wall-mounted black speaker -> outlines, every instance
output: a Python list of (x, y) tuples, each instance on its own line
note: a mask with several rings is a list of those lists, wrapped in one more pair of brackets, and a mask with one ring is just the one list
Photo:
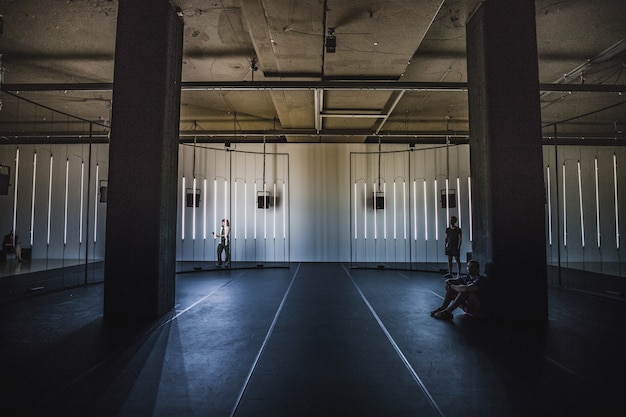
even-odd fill
[(442, 208), (455, 208), (456, 206), (456, 197), (455, 190), (453, 189), (448, 189), (448, 193), (446, 198), (446, 190), (442, 188), (441, 193), (441, 204)]
[(384, 192), (374, 192), (373, 203), (374, 201), (374, 209), (377, 210), (381, 209), (385, 209), (385, 199)]
[(9, 191), (9, 185), (10, 175), (8, 174), (0, 173), (0, 195), (8, 195)]
[(257, 208), (262, 209), (268, 209), (270, 205), (271, 197), (269, 192), (266, 192), (262, 191), (257, 193)]
[(200, 189), (196, 189), (194, 194), (194, 189), (190, 188), (186, 190), (186, 207), (199, 207), (200, 205)]

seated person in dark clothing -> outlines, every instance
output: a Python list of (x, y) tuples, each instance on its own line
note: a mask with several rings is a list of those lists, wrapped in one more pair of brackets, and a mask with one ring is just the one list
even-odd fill
[(15, 253), (18, 262), (22, 262), (21, 251), (21, 247), (19, 243), (19, 236), (15, 235), (13, 230), (11, 230), (10, 233), (5, 236), (3, 240), (3, 250), (7, 253)]
[(452, 311), (459, 307), (467, 313), (471, 315), (478, 315), (481, 311), (482, 306), (481, 299), (481, 280), (479, 263), (474, 260), (470, 260), (467, 264), (468, 275), (463, 276), (455, 279), (447, 279), (445, 282), (446, 293), (442, 305), (430, 314), (437, 319), (451, 320), (453, 317)]

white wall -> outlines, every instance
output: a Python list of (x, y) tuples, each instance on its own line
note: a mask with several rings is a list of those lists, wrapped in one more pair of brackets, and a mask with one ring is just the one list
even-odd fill
[[(265, 178), (268, 185), (278, 184), (278, 202), (275, 209), (257, 210), (252, 200), (248, 202), (248, 239), (244, 241), (242, 225), (245, 214), (242, 185), (247, 182), (249, 199), (254, 199), (252, 185), (263, 186), (263, 144), (234, 145), (228, 153), (223, 145), (212, 145), (196, 151), (195, 168), (198, 184), (206, 178), (210, 188), (205, 196), (210, 207), (208, 232), (214, 231), (213, 218), (221, 219), (225, 210), (229, 213), (239, 236), (233, 247), (234, 254), (242, 260), (295, 261), (396, 261), (443, 262), (443, 230), (448, 212), (440, 206), (434, 219), (439, 196), (433, 184), (436, 179), (438, 190), (444, 188), (445, 178), (450, 177), (450, 188), (456, 188), (456, 178), (460, 178), (459, 207), (448, 214), (461, 215), (465, 246), (463, 252), (472, 250), (469, 244), (469, 147), (465, 145), (450, 148), (429, 146), (408, 151), (408, 145), (385, 145), (382, 152), (401, 151), (382, 155), (381, 175), (389, 187), (394, 183), (417, 181), (417, 193), (414, 201), (411, 193), (410, 232), (412, 238), (409, 253), (405, 242), (364, 242), (360, 236), (354, 241), (354, 181), (364, 178), (370, 188), (378, 176), (377, 144), (271, 144), (267, 145)], [(3, 235), (13, 227), (14, 207), (16, 228), (24, 246), (30, 246), (30, 232), (33, 232), (33, 257), (45, 259), (102, 259), (104, 255), (106, 204), (97, 202), (96, 168), (101, 181), (108, 177), (108, 145), (92, 145), (90, 160), (89, 145), (19, 145), (19, 168), (17, 202), (15, 206), (15, 174), (17, 146), (13, 145), (0, 146), (0, 164), (11, 166), (11, 186), (9, 195), (0, 197), (0, 229)], [(546, 226), (551, 219), (552, 245), (548, 245), (548, 260), (555, 263), (560, 252), (561, 259), (571, 264), (589, 262), (618, 262), (621, 257), (618, 235), (624, 235), (626, 204), (626, 152), (625, 148), (561, 147), (545, 146), (544, 151), (544, 172), (546, 176), (546, 197), (548, 193), (547, 167), (550, 167), (550, 205), (546, 204)], [(182, 211), (186, 210), (185, 241), (178, 239), (177, 259), (210, 261), (215, 259), (215, 240), (200, 241), (201, 221), (196, 224), (197, 242), (190, 242), (192, 228), (188, 211), (179, 201), (179, 236), (182, 231)], [(189, 189), (194, 171), (194, 148), (186, 144), (180, 148), (179, 177), (186, 176)], [(253, 240), (252, 216), (266, 216), (257, 218), (257, 232), (262, 224), (279, 237)], [(617, 160), (618, 209), (616, 214), (613, 171), (613, 154)], [(583, 206), (582, 229), (578, 180), (578, 160), (581, 167), (581, 184)], [(36, 152), (37, 161), (33, 218), (33, 159)], [(52, 194), (49, 194), (50, 154), (54, 156), (52, 174)], [(213, 211), (215, 180), (217, 184), (218, 212)], [(595, 160), (598, 160), (598, 197), (596, 201)], [(426, 215), (422, 188), (425, 180), (427, 184)], [(359, 211), (363, 209), (360, 189), (356, 204)], [(387, 227), (393, 227), (392, 212), (388, 212)], [(563, 165), (565, 165), (565, 199), (563, 199)], [(81, 189), (82, 161), (86, 165)], [(182, 185), (179, 180), (179, 200), (182, 200)], [(228, 200), (226, 209), (222, 208), (225, 194)], [(361, 253), (358, 245), (370, 245)], [(439, 240), (433, 238), (438, 224)], [(230, 181), (227, 192), (223, 186), (226, 180)], [(283, 215), (287, 220), (283, 237)], [(425, 234), (425, 225), (429, 228), (428, 240)], [(515, 184), (511, 184), (511, 192), (515, 192)], [(601, 245), (597, 244), (599, 229)]]

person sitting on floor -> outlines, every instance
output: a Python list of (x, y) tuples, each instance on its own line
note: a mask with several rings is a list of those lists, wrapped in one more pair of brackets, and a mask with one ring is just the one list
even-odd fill
[(468, 274), (464, 276), (454, 279), (446, 279), (445, 286), (446, 293), (442, 305), (438, 308), (431, 312), (431, 316), (439, 319), (450, 320), (454, 317), (452, 313), (458, 306), (467, 313), (471, 315), (478, 315), (481, 311), (481, 299), (480, 295), (481, 285), (480, 267), (478, 262), (474, 260), (470, 260), (467, 264)]
[(13, 230), (11, 230), (10, 233), (5, 236), (3, 240), (3, 250), (7, 253), (15, 253), (18, 262), (22, 262), (21, 251), (21, 247), (19, 243), (18, 236), (15, 235)]

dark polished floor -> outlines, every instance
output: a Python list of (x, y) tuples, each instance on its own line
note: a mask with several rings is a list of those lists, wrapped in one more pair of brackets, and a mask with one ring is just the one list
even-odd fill
[(626, 416), (626, 331), (626, 304), (622, 298), (601, 297), (574, 291), (550, 290), (548, 325), (539, 328), (508, 323), (504, 317), (498, 320), (476, 319), (457, 313), (452, 323), (432, 319), (428, 313), (441, 302), (443, 278), (437, 273), (352, 269), (339, 263), (292, 264), (291, 268), (207, 271), (177, 275), (176, 309), (155, 323), (106, 324), (102, 319), (103, 285), (98, 284), (1, 302), (1, 416), (441, 416)]

